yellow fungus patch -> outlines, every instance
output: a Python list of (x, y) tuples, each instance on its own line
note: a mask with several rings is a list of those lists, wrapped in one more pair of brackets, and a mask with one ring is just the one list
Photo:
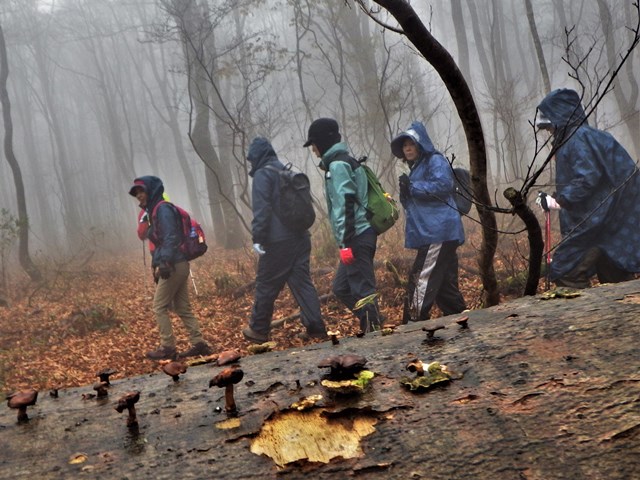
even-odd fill
[(215, 427), (219, 429), (226, 430), (236, 428), (238, 428), (241, 424), (240, 419), (236, 417), (234, 417), (217, 423)]
[(374, 432), (377, 419), (369, 416), (329, 418), (322, 416), (322, 410), (317, 409), (309, 411), (290, 411), (269, 420), (264, 424), (260, 432), (253, 440), (251, 444), (251, 452), (259, 455), (263, 454), (273, 459), (277, 465), (282, 466), (295, 461), (305, 459), (312, 462), (320, 462), (327, 463), (334, 457), (352, 458), (364, 455), (360, 445), (360, 439)]

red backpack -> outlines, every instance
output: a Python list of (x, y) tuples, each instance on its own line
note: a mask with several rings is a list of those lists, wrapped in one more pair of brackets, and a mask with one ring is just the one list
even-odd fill
[[(165, 204), (171, 205), (177, 212), (180, 216), (181, 222), (181, 228), (183, 240), (180, 245), (180, 249), (183, 253), (188, 261), (192, 260), (201, 256), (206, 252), (208, 248), (204, 232), (201, 226), (196, 220), (191, 218), (188, 212), (178, 206), (166, 201), (162, 200), (154, 207), (151, 217), (152, 226), (156, 224), (157, 209), (160, 205)], [(158, 235), (153, 236), (157, 238)]]

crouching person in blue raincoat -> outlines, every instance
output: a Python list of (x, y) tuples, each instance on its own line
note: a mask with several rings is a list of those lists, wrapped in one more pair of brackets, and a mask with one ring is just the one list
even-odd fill
[(627, 151), (608, 133), (589, 126), (578, 93), (570, 89), (557, 89), (548, 94), (539, 105), (536, 120), (536, 127), (549, 130), (552, 134), (555, 152), (556, 192), (553, 196), (540, 192), (536, 202), (545, 211), (558, 210), (562, 239), (554, 254), (549, 277), (558, 286), (577, 288), (586, 288), (590, 286), (590, 278), (596, 274), (600, 283), (614, 283), (633, 279), (636, 272), (640, 272), (640, 175), (637, 167)]

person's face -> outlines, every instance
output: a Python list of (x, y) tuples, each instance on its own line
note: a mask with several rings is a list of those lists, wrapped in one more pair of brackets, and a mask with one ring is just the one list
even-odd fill
[(311, 144), (311, 147), (312, 151), (317, 158), (321, 158), (322, 156), (319, 151), (318, 147), (314, 144)]
[(409, 162), (415, 162), (419, 157), (419, 150), (417, 144), (411, 139), (408, 138), (404, 140), (402, 149), (405, 160)]
[(135, 196), (139, 203), (139, 207), (144, 209), (147, 205), (148, 198), (147, 194), (145, 190), (141, 188), (138, 188), (135, 193)]

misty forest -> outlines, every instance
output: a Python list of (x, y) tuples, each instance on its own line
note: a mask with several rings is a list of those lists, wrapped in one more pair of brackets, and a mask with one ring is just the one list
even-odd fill
[[(0, 157), (0, 292), (2, 323), (37, 324), (44, 332), (30, 345), (6, 325), (0, 345), (0, 386), (68, 385), (92, 381), (80, 372), (96, 368), (100, 357), (118, 365), (125, 375), (150, 367), (128, 365), (127, 359), (157, 345), (151, 305), (150, 260), (135, 232), (139, 207), (128, 191), (134, 178), (145, 174), (161, 177), (171, 201), (185, 208), (202, 223), (211, 250), (193, 263), (194, 306), (208, 340), (217, 349), (243, 344), (239, 332), (250, 314), (256, 259), (251, 250), (251, 182), (246, 150), (255, 135), (269, 138), (281, 160), (310, 175), (317, 216), (312, 232), (312, 266), (319, 293), (325, 295), (339, 256), (328, 225), (322, 174), (310, 149), (303, 148), (310, 122), (319, 117), (335, 117), (354, 157), (364, 156), (391, 195), (398, 196), (398, 176), (408, 169), (390, 153), (390, 140), (416, 120), (423, 121), (435, 145), (453, 164), (471, 170), (473, 209), (463, 220), (467, 239), (461, 250), (461, 289), (471, 309), (495, 305), (503, 298), (538, 293), (544, 288), (544, 256), (560, 239), (555, 216), (553, 244), (543, 246), (544, 216), (534, 204), (538, 191), (555, 191), (549, 135), (535, 129), (536, 106), (553, 88), (574, 88), (581, 96), (590, 125), (610, 132), (636, 160), (640, 155), (640, 17), (636, 0), (428, 0), (4, 0), (0, 5), (0, 87), (3, 148)], [(392, 323), (401, 303), (402, 279), (414, 253), (404, 249), (403, 213), (394, 228), (378, 239), (377, 271), (382, 310)], [(65, 352), (82, 351), (80, 368), (46, 377), (34, 373), (52, 365), (36, 361), (44, 351), (52, 355), (49, 335), (66, 339)], [(114, 320), (116, 328), (108, 332), (74, 325), (77, 314)], [(352, 317), (329, 299), (322, 313), (356, 327)], [(276, 319), (296, 312), (295, 303), (285, 291), (276, 305)], [(111, 341), (100, 350), (81, 346), (80, 333)], [(9, 366), (28, 357), (33, 363), (9, 374)]]

